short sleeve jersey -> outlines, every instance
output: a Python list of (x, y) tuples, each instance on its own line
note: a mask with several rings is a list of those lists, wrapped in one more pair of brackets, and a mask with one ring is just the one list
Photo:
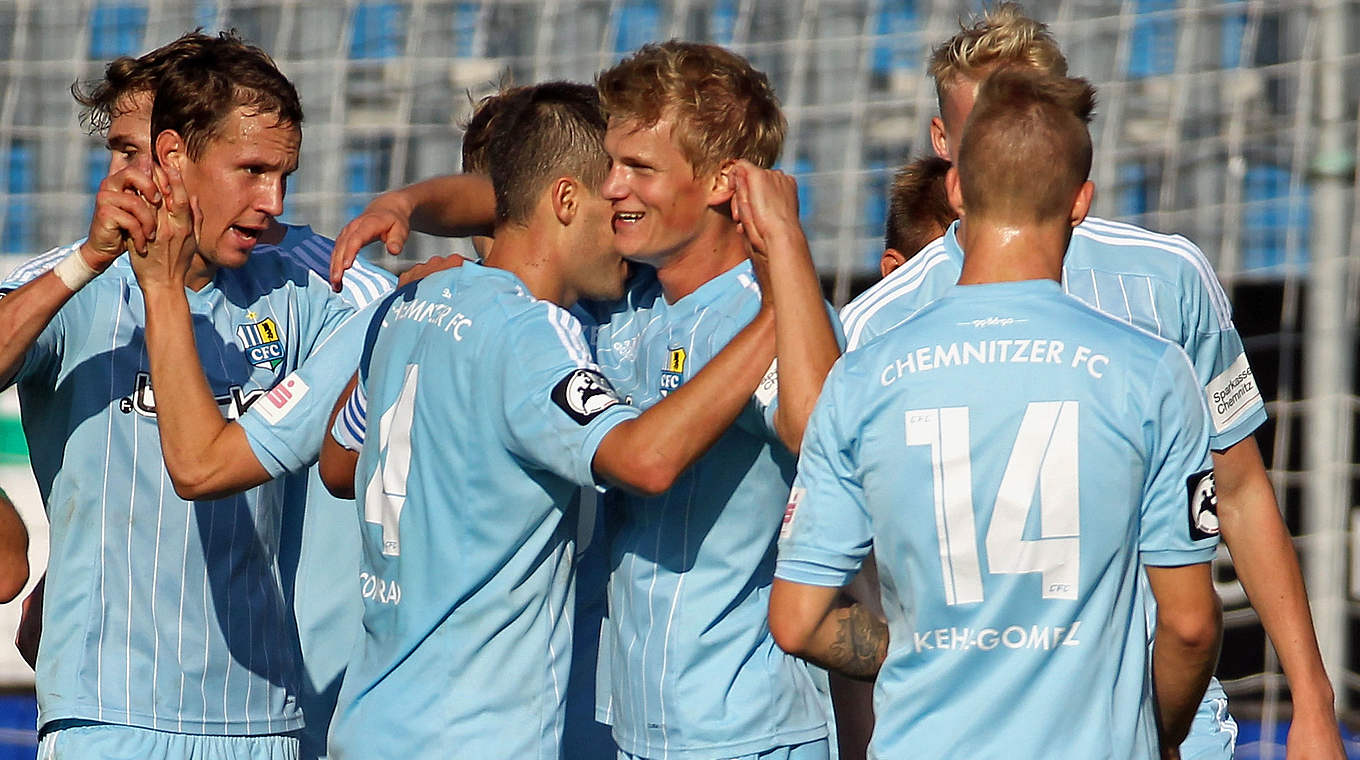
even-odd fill
[[(32, 463), (52, 526), (43, 640), (36, 673), (41, 724), (60, 719), (80, 719), (207, 734), (274, 733), (296, 729), (302, 722), (296, 706), (297, 655), (293, 628), (283, 605), (276, 557), (280, 530), (281, 489), (274, 483), (226, 499), (188, 503), (177, 497), (163, 465), (144, 334), (145, 312), (140, 290), (125, 257), (73, 296), (37, 338), (16, 377)], [(236, 419), (315, 349), (353, 311), (314, 274), (274, 250), (258, 247), (243, 268), (221, 270), (203, 290), (188, 293), (199, 355), (210, 386), (225, 416)], [(13, 278), (0, 286), (5, 294), (23, 283)]]
[[(612, 725), (616, 742), (628, 754), (651, 758), (690, 758), (752, 754), (825, 737), (825, 717), (804, 664), (779, 650), (768, 630), (767, 613), (777, 532), (795, 461), (773, 434), (774, 388), (758, 394), (732, 427), (665, 493), (652, 499), (621, 492), (611, 492), (609, 617), (602, 632), (600, 657), (610, 678), (601, 687), (596, 718)], [(760, 294), (748, 261), (742, 263), (672, 304), (666, 303), (652, 269), (643, 269), (622, 301), (598, 315), (594, 338), (599, 363), (612, 384), (638, 407), (647, 409), (702, 369), (759, 312)]]
[(876, 725), (870, 754), (880, 757), (1157, 757), (1157, 742), (1148, 681), (1144, 599), (1136, 584), (1143, 567), (1208, 562), (1218, 539), (1195, 528), (1209, 480), (1208, 412), (1186, 355), (1177, 346), (1108, 317), (1062, 294), (1056, 282), (1032, 281), (958, 287), (901, 325), (844, 356), (830, 375), (810, 422), (781, 538), (777, 578), (805, 584), (840, 587), (852, 577), (873, 542), (891, 638), (875, 692)]
[[(1191, 358), (1212, 415), (1212, 447), (1223, 451), (1250, 434), (1266, 420), (1264, 403), (1248, 362), (1241, 338), (1232, 321), (1230, 303), (1203, 253), (1185, 237), (1156, 233), (1133, 225), (1088, 217), (1073, 233), (1064, 264), (1063, 290), (1102, 311), (1180, 345)], [(957, 223), (941, 238), (924, 247), (913, 259), (856, 298), (841, 313), (850, 351), (854, 350), (942, 295), (958, 278), (964, 257), (956, 239)]]
[(614, 426), (639, 414), (619, 400), (594, 364), (578, 321), (562, 308), (533, 298), (513, 273), (468, 263), (397, 290), (378, 313), (359, 373), (372, 414), (356, 474), (363, 543), (362, 566), (353, 582), (364, 601), (364, 637), (346, 674), (332, 736), (332, 750), (338, 757), (442, 757), (452, 750), (469, 757), (556, 757), (559, 751), (571, 645), (571, 543), (577, 530), (572, 511), (580, 486), (593, 484), (592, 461), (599, 443)]

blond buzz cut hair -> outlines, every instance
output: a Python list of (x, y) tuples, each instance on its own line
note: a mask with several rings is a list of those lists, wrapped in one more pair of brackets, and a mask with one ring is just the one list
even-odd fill
[(712, 172), (728, 160), (745, 159), (763, 168), (771, 168), (779, 157), (786, 129), (786, 122), (767, 76), (751, 66), (744, 57), (716, 45), (671, 40), (663, 43), (649, 43), (598, 76), (596, 83), (608, 117), (649, 129), (665, 118), (673, 118), (673, 139), (698, 176)]
[(938, 99), (942, 107), (948, 90), (963, 81), (979, 82), (991, 71), (1004, 66), (1025, 66), (1050, 76), (1063, 77), (1067, 76), (1067, 61), (1047, 25), (1028, 17), (1017, 2), (1002, 2), (971, 19), (971, 23), (960, 20), (960, 32), (934, 48), (928, 66), (928, 72), (935, 82)]
[(1077, 194), (1088, 177), (1092, 158), (1092, 144), (1088, 129), (1095, 103), (1095, 90), (1086, 79), (1049, 76), (1025, 67), (1011, 67), (996, 71), (981, 83), (973, 110), (965, 125), (958, 157), (958, 170), (965, 214), (993, 222), (1017, 224), (1042, 223), (1068, 217)]

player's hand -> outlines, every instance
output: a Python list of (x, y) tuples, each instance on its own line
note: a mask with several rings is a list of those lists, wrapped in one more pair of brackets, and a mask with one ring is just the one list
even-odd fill
[(1344, 760), (1346, 756), (1335, 715), (1320, 715), (1318, 710), (1306, 712), (1296, 708), (1287, 738), (1286, 753), (1287, 760)]
[(737, 162), (732, 171), (736, 187), (732, 202), (734, 217), (756, 253), (768, 256), (772, 249), (782, 250), (781, 242), (805, 240), (799, 221), (797, 183), (793, 177), (780, 171), (762, 169), (745, 160)]
[(382, 240), (389, 254), (396, 255), (401, 252), (410, 233), (410, 222), (413, 211), (410, 203), (396, 190), (377, 196), (360, 215), (346, 224), (336, 239), (332, 255), (329, 280), (335, 292), (341, 292), (343, 273), (356, 261), (360, 248), (376, 240)]
[(148, 243), (144, 252), (134, 252), (131, 256), (131, 263), (138, 281), (143, 288), (162, 287), (182, 290), (195, 252), (194, 237), (194, 221), (196, 217), (189, 196), (178, 171), (170, 166), (155, 166), (151, 169), (162, 200), (157, 209), (155, 235)]
[(416, 265), (407, 270), (400, 275), (397, 282), (397, 288), (405, 285), (428, 276), (436, 272), (461, 266), (467, 260), (457, 254), (451, 254), (446, 256), (435, 256), (424, 262)]
[(15, 638), (15, 645), (22, 658), (30, 667), (35, 668), (42, 627), (42, 614), (45, 584), (45, 575), (36, 585), (33, 590), (23, 601), (21, 616)]
[(80, 248), (83, 259), (97, 272), (104, 271), (131, 246), (134, 250), (145, 251), (148, 241), (155, 237), (156, 219), (156, 207), (160, 202), (160, 194), (152, 178), (136, 168), (129, 166), (105, 178), (100, 184), (95, 200), (95, 209), (87, 238)]

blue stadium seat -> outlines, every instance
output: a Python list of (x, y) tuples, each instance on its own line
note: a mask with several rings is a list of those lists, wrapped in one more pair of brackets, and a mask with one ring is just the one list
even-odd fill
[(738, 13), (737, 0), (715, 0), (711, 9), (709, 33), (712, 41), (717, 44), (726, 45), (731, 44)]
[(1137, 78), (1167, 74), (1175, 68), (1177, 27), (1176, 20), (1168, 15), (1146, 17), (1147, 14), (1175, 11), (1178, 0), (1136, 0), (1135, 8), (1138, 15), (1131, 30), (1128, 74), (1130, 78)]
[(452, 54), (459, 57), (473, 57), (477, 52), (474, 48), (476, 32), (481, 8), (480, 3), (468, 2), (459, 2), (453, 6), (453, 26), (452, 30), (453, 46)]
[(32, 216), (33, 207), (28, 194), (35, 192), (37, 188), (36, 171), (36, 158), (33, 146), (26, 142), (15, 140), (10, 143), (8, 154), (8, 171), (5, 180), (5, 188), (7, 196), (5, 222), (0, 244), (5, 253), (34, 255), (33, 244), (34, 220)]
[(924, 56), (918, 33), (921, 25), (914, 2), (888, 3), (878, 13), (877, 33), (878, 37), (873, 50), (872, 69), (875, 74), (883, 75), (905, 70), (919, 75)]
[(645, 43), (656, 40), (660, 27), (661, 13), (656, 0), (628, 0), (620, 5), (616, 22), (617, 32), (615, 42), (615, 51), (622, 53), (631, 52)]
[(1224, 69), (1236, 68), (1242, 66), (1242, 47), (1246, 26), (1246, 18), (1245, 5), (1241, 0), (1229, 0), (1230, 4), (1241, 6), (1243, 10), (1237, 12), (1225, 14), (1221, 22), (1220, 43), (1220, 64)]
[(89, 58), (96, 60), (106, 60), (140, 52), (149, 11), (143, 3), (121, 2), (99, 2), (90, 11), (90, 23)]
[(349, 54), (351, 59), (357, 60), (391, 58), (402, 54), (405, 34), (405, 9), (402, 4), (387, 0), (360, 3), (356, 8), (353, 20)]
[(1153, 187), (1146, 166), (1138, 163), (1125, 163), (1118, 166), (1116, 185), (1117, 211), (1118, 217), (1122, 219), (1136, 219), (1149, 211), (1152, 204), (1152, 198), (1156, 191)]
[[(1291, 196), (1291, 174), (1286, 168), (1270, 165), (1259, 165), (1248, 168), (1244, 180), (1243, 199), (1247, 204), (1243, 214), (1242, 269), (1280, 273), (1286, 265), (1295, 270), (1307, 265), (1309, 259), (1308, 238), (1310, 226), (1310, 209), (1309, 188), (1306, 183), (1300, 184), (1297, 196)], [(1298, 247), (1292, 259), (1288, 259), (1288, 238), (1291, 228), (1298, 230), (1297, 241)]]
[(352, 219), (362, 211), (374, 195), (387, 187), (387, 177), (392, 145), (391, 138), (380, 138), (372, 141), (367, 140), (360, 144), (349, 144), (344, 157), (344, 178), (345, 190), (350, 196), (345, 208), (346, 219)]
[(867, 172), (863, 190), (865, 235), (873, 241), (869, 244), (865, 258), (865, 267), (872, 271), (876, 271), (883, 253), (883, 244), (889, 207), (889, 196), (893, 173), (897, 169), (884, 159), (876, 158), (869, 161), (866, 167)]

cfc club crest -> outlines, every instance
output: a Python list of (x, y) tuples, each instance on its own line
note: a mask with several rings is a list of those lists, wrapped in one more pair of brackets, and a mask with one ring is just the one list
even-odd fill
[[(284, 348), (276, 322), (271, 318), (266, 318), (261, 321), (239, 325), (236, 331), (239, 341), (252, 365), (271, 370), (276, 369), (283, 360)], [(253, 318), (255, 314), (251, 313), (247, 318)]]
[(661, 373), (659, 387), (660, 395), (665, 396), (670, 392), (676, 389), (682, 382), (686, 358), (686, 351), (683, 347), (670, 348), (668, 355), (665, 368)]

